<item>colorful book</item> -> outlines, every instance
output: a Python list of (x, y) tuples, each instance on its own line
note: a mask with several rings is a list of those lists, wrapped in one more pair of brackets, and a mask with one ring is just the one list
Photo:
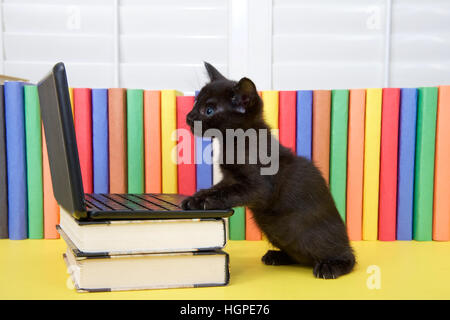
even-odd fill
[(25, 126), (26, 149), (27, 169), (27, 190), (28, 212), (28, 238), (33, 239), (42, 239), (44, 235), (43, 191), (42, 168), (42, 129), (39, 101), (38, 91), (36, 86), (28, 85), (24, 85), (24, 92)]
[(259, 227), (256, 223), (253, 216), (253, 212), (247, 207), (245, 209), (245, 240), (257, 241), (262, 240), (262, 233)]
[(27, 227), (28, 223), (27, 218), (27, 181), (25, 125), (23, 90), (23, 83), (12, 81), (4, 83), (5, 113), (7, 171), (8, 193), (8, 222), (9, 238), (13, 240), (27, 239)]
[(312, 159), (312, 121), (313, 91), (309, 90), (301, 90), (297, 92), (297, 101), (296, 99), (297, 107), (296, 114), (297, 118), (296, 133), (296, 147), (297, 155), (304, 157), (310, 160)]
[(8, 238), (8, 204), (7, 181), (7, 175), (6, 146), (5, 125), (4, 102), (4, 86), (0, 84), (0, 239), (4, 239)]
[(245, 207), (235, 207), (234, 209), (233, 207), (234, 213), (229, 219), (229, 236), (230, 240), (245, 240), (246, 238), (246, 228), (245, 219), (246, 221)]
[(179, 92), (174, 90), (161, 90), (161, 123), (164, 124), (161, 128), (162, 156), (162, 193), (177, 193), (178, 191), (177, 169), (176, 158), (176, 130), (177, 126), (176, 107), (176, 96), (183, 95)]
[(93, 155), (93, 185), (94, 193), (109, 193), (109, 173), (108, 126), (108, 89), (92, 89), (92, 133)]
[(347, 180), (346, 223), (348, 235), (350, 240), (355, 241), (362, 239), (362, 224), (363, 202), (363, 185), (364, 163), (364, 143), (365, 121), (365, 99), (366, 97), (364, 89), (350, 90), (349, 97), (348, 139), (347, 174)]
[[(258, 241), (263, 239), (263, 235), (259, 227), (256, 223), (253, 216), (253, 212), (247, 207), (245, 207), (245, 240)], [(272, 93), (271, 95), (269, 92), (268, 96), (266, 93), (266, 102), (268, 98), (272, 98), (272, 100), (275, 100)], [(267, 111), (265, 111), (265, 118), (270, 118), (268, 119), (275, 117), (275, 115), (274, 114), (271, 118), (270, 112), (269, 110), (269, 115), (267, 115)], [(261, 98), (263, 97), (263, 93), (259, 90), (258, 93)], [(269, 107), (270, 109), (269, 100), (268, 102)], [(264, 102), (264, 109), (266, 105)], [(267, 124), (271, 125), (270, 123)], [(272, 106), (274, 105), (273, 103)], [(273, 109), (272, 112), (273, 114)]]
[(436, 140), (435, 174), (434, 189), (434, 201), (433, 224), (433, 240), (446, 241), (450, 241), (450, 189), (449, 185), (450, 179), (450, 86), (441, 86), (439, 89), (437, 117)]
[(314, 90), (313, 95), (313, 119), (312, 142), (312, 160), (321, 172), (326, 182), (329, 183), (329, 168), (330, 146), (331, 98), (331, 90)]
[(177, 145), (178, 149), (177, 153), (178, 157), (178, 193), (188, 195), (193, 195), (196, 191), (196, 183), (195, 146), (194, 137), (190, 130), (189, 126), (186, 123), (186, 117), (193, 107), (195, 98), (192, 96), (176, 96), (177, 110), (177, 129), (179, 130), (178, 141)]
[(377, 240), (378, 236), (378, 221), (379, 189), (380, 147), (382, 99), (382, 89), (374, 88), (366, 90), (365, 134), (364, 161), (363, 215), (363, 240)]
[(128, 174), (128, 193), (144, 193), (144, 131), (143, 108), (143, 89), (127, 89), (127, 152)]
[(432, 240), (433, 204), (434, 176), (435, 148), (436, 126), (438, 87), (427, 87), (425, 88), (419, 88), (418, 93), (417, 125), (416, 142), (415, 175), (414, 194), (413, 235), (414, 240), (423, 241), (428, 241)]
[[(211, 138), (194, 136), (195, 140), (195, 152), (196, 174), (196, 191), (209, 188), (213, 185), (213, 179), (212, 156), (212, 142)], [(200, 91), (195, 91), (195, 95), (196, 97)]]
[(294, 154), (296, 151), (296, 125), (297, 91), (279, 91), (279, 139), (281, 144), (286, 147), (291, 149)]
[(349, 94), (348, 90), (332, 90), (331, 105), (330, 141), (330, 190), (339, 213), (344, 222), (346, 221), (346, 196), (347, 174), (347, 146), (348, 124), (348, 106)]
[(195, 136), (195, 144), (196, 178), (196, 187), (197, 191), (210, 188), (213, 184), (212, 151), (212, 139)]
[(109, 161), (110, 193), (128, 193), (127, 179), (128, 181), (127, 172), (127, 116), (126, 93), (125, 89), (119, 88), (112, 88), (108, 90), (108, 116), (109, 138)]
[(93, 176), (92, 141), (92, 104), (91, 89), (87, 88), (73, 88), (74, 114), (74, 123), (76, 135), (81, 171), (84, 193), (93, 193)]
[(277, 131), (279, 122), (279, 92), (274, 90), (270, 90), (268, 91), (262, 91), (261, 96), (264, 104), (263, 109), (263, 116), (266, 122), (269, 126), (274, 134), (274, 135), (278, 137)]
[(43, 180), (43, 197), (44, 219), (44, 239), (57, 239), (60, 237), (56, 227), (59, 223), (60, 219), (60, 208), (54, 196), (51, 174), (44, 131), (44, 129), (42, 126), (42, 148)]
[(380, 152), (379, 202), (379, 218), (378, 239), (385, 241), (392, 241), (396, 240), (397, 196), (397, 175), (398, 153), (398, 142), (400, 98), (400, 89), (396, 88), (383, 88), (382, 107), (381, 131)]
[(161, 193), (162, 189), (161, 170), (161, 92), (152, 90), (144, 90), (144, 142), (145, 164), (145, 193)]
[(398, 162), (397, 195), (397, 229), (396, 240), (412, 240), (413, 222), (414, 185), (415, 165), (416, 131), (417, 107), (417, 88), (406, 88), (401, 90), (401, 98), (399, 122)]

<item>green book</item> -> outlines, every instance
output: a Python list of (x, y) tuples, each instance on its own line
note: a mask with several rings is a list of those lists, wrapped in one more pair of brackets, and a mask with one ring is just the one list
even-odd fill
[(28, 237), (32, 239), (42, 239), (44, 235), (43, 195), (42, 164), (42, 131), (38, 91), (36, 86), (26, 85), (24, 87), (25, 130), (26, 138), (26, 152), (27, 174), (27, 188), (28, 210)]
[(344, 222), (346, 221), (346, 195), (347, 173), (347, 143), (348, 121), (348, 110), (349, 90), (332, 90), (331, 101), (331, 116), (330, 139), (330, 190), (335, 202), (337, 208)]
[(143, 118), (143, 90), (139, 89), (127, 89), (127, 148), (128, 170), (128, 193), (144, 193), (144, 141)]
[(236, 207), (232, 209), (234, 209), (234, 213), (229, 219), (229, 236), (230, 240), (245, 240), (245, 207)]
[(419, 88), (418, 93), (417, 123), (416, 142), (415, 167), (414, 200), (413, 225), (413, 236), (414, 240), (427, 241), (432, 241), (432, 235), (433, 203), (434, 181), (435, 143), (436, 130), (437, 102), (438, 88), (434, 87), (429, 87), (425, 88)]

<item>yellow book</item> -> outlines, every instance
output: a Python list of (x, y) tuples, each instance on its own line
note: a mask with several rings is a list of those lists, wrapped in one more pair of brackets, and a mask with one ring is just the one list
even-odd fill
[[(279, 92), (274, 90), (270, 90), (266, 91), (262, 91), (261, 97), (263, 101), (264, 106), (263, 107), (263, 117), (266, 122), (270, 127), (274, 136), (278, 138), (279, 136), (278, 131), (274, 131), (274, 129), (279, 129)], [(267, 240), (264, 234), (262, 234), (262, 239)]]
[[(262, 91), (262, 99), (264, 104), (263, 109), (263, 116), (265, 120), (272, 130), (274, 129), (278, 129), (279, 107), (279, 92), (274, 90), (269, 91)], [(274, 135), (278, 138), (278, 132), (273, 132)]]
[(72, 113), (73, 117), (74, 115), (74, 110), (73, 105), (74, 107), (73, 100), (73, 88), (69, 88), (69, 93), (71, 105)]
[(378, 212), (379, 190), (380, 150), (381, 124), (382, 96), (382, 89), (367, 89), (366, 100), (365, 131), (364, 165), (363, 204), (363, 240), (377, 240), (378, 232)]
[(177, 143), (176, 138), (176, 131), (177, 127), (176, 116), (176, 96), (183, 95), (182, 93), (174, 90), (161, 90), (161, 145), (162, 155), (161, 159), (162, 163), (162, 193), (177, 193), (178, 189), (177, 187), (178, 183), (177, 178), (176, 147)]

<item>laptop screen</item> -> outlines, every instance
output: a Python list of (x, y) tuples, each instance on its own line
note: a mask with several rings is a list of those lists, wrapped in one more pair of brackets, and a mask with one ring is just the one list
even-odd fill
[(86, 217), (83, 187), (76, 140), (73, 118), (71, 109), (69, 92), (64, 64), (59, 62), (48, 75), (38, 83), (39, 98), (40, 102), (41, 115), (43, 122), (54, 195), (59, 205), (63, 207), (66, 211), (73, 213), (75, 217), (82, 218)]

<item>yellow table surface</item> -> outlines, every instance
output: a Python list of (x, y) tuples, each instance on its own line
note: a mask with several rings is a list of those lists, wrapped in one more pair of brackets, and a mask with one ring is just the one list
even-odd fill
[[(450, 299), (450, 242), (433, 242), (397, 241), (393, 242), (363, 241), (352, 243), (357, 255), (358, 264), (353, 272), (336, 280), (315, 279), (310, 268), (298, 266), (266, 266), (261, 263), (260, 258), (270, 246), (266, 241), (230, 241), (225, 249), (230, 255), (231, 280), (229, 285), (224, 287), (169, 289), (99, 293), (80, 293), (68, 288), (69, 277), (61, 255), (65, 250), (65, 243), (61, 240), (0, 240), (0, 299), (227, 299)], [(373, 269), (379, 270), (380, 289), (369, 289), (368, 285), (375, 276)]]

